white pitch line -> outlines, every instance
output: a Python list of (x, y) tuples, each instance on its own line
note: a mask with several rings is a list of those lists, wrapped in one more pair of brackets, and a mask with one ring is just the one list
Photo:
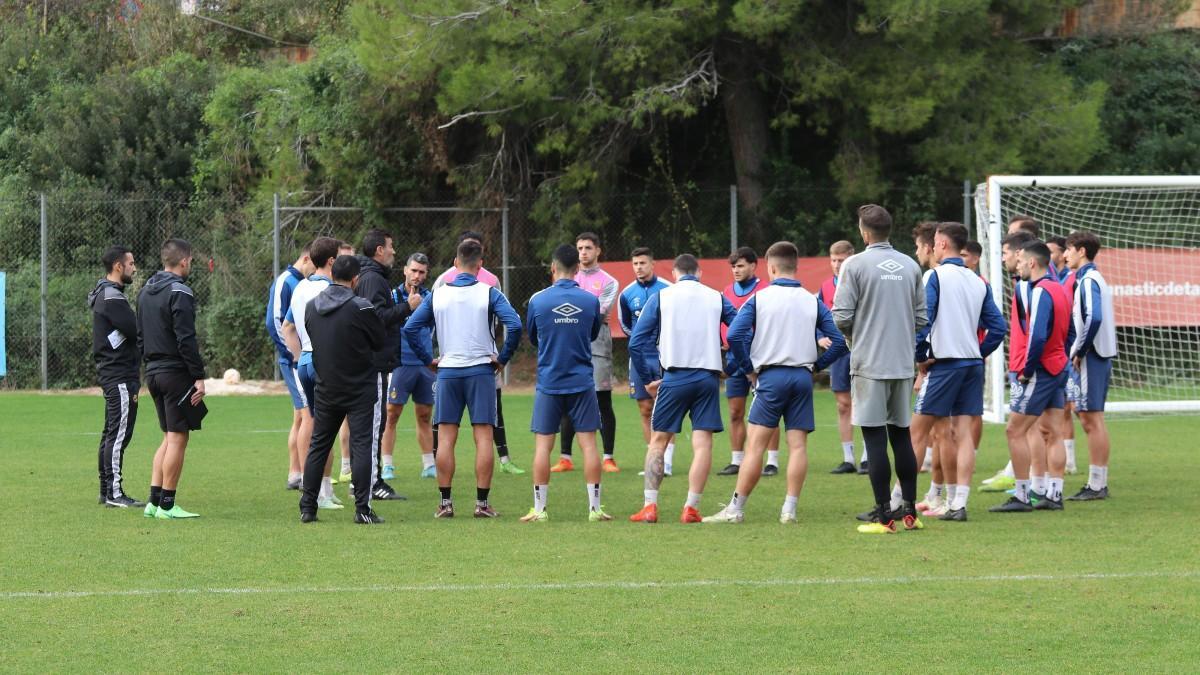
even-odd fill
[(334, 587), (218, 588), (145, 589), (82, 591), (18, 591), (0, 592), (0, 600), (185, 595), (269, 595), (372, 593), (422, 593), (522, 591), (676, 589), (738, 587), (758, 588), (853, 585), (915, 585), (933, 583), (978, 583), (1043, 581), (1052, 582), (1174, 578), (1187, 579), (1200, 577), (1200, 571), (1107, 573), (922, 576), (811, 578), (756, 580), (721, 579), (678, 581), (614, 581), (546, 583), (379, 585)]

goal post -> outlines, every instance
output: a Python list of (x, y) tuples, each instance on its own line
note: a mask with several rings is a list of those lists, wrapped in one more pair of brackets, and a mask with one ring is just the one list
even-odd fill
[[(1002, 242), (1010, 219), (1017, 214), (1032, 216), (1042, 225), (1042, 237), (1066, 236), (1074, 230), (1089, 230), (1100, 236), (1102, 246), (1096, 262), (1113, 292), (1119, 354), (1114, 360), (1107, 410), (1154, 412), (1200, 411), (1200, 176), (992, 176), (975, 190), (978, 238), (983, 248), (981, 272), (989, 282), (1002, 312), (1008, 315), (1011, 284), (1002, 262)], [(987, 361), (985, 419), (1002, 423), (1006, 417), (1007, 343)]]

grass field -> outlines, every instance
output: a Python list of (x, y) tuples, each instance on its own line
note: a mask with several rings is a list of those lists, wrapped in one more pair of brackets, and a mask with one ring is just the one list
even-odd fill
[[(375, 504), (388, 523), (379, 527), (353, 527), (351, 510), (321, 514), (322, 522), (304, 527), (297, 522), (297, 493), (285, 491), (287, 402), (281, 397), (212, 398), (205, 430), (194, 435), (179, 495), (179, 504), (204, 516), (194, 521), (157, 521), (96, 505), (95, 449), (103, 410), (99, 396), (0, 395), (4, 508), (0, 583), (1, 669), (5, 671), (555, 671), (622, 672), (779, 671), (1194, 671), (1200, 668), (1200, 556), (1189, 525), (1199, 502), (1196, 417), (1118, 418), (1113, 421), (1112, 500), (1067, 506), (1066, 512), (999, 516), (985, 511), (1002, 496), (973, 493), (969, 524), (931, 522), (923, 532), (871, 538), (855, 533), (851, 516), (872, 502), (866, 477), (828, 475), (839, 459), (831, 396), (821, 393), (799, 525), (784, 527), (776, 519), (784, 490), (783, 478), (765, 479), (751, 500), (744, 526), (683, 526), (674, 521), (686, 492), (687, 447), (677, 451), (676, 476), (665, 481), (661, 500), (669, 522), (637, 527), (624, 519), (641, 505), (641, 444), (633, 402), (618, 397), (620, 474), (605, 476), (605, 503), (617, 522), (588, 524), (582, 472), (555, 476), (550, 488), (551, 523), (527, 526), (516, 521), (530, 506), (529, 478), (497, 475), (492, 495), (502, 519), (434, 521), (435, 485), (415, 478), (420, 466), (406, 414), (397, 454), (401, 477), (392, 484), (411, 500)], [(145, 499), (152, 451), (160, 437), (147, 396), (126, 465), (128, 491)], [(532, 397), (512, 394), (504, 400), (515, 458), (528, 469), (532, 439), (526, 431)], [(1005, 461), (1002, 431), (989, 426), (980, 452), (980, 479)], [(701, 510), (708, 515), (729, 497), (733, 479), (713, 475)], [(473, 496), (470, 463), (459, 454), (458, 505), (466, 507)], [(726, 435), (717, 438), (717, 467), (728, 461)], [(1084, 481), (1078, 475), (1067, 480), (1070, 493)]]

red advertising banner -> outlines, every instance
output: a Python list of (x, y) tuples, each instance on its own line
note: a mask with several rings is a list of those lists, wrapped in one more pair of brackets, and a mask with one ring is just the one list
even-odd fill
[[(815, 294), (823, 281), (832, 275), (829, 259), (825, 257), (800, 258), (798, 262), (797, 277), (805, 288)], [(733, 281), (732, 270), (727, 259), (702, 259), (700, 263), (701, 267), (701, 282), (710, 287), (721, 291)], [(627, 261), (613, 262), (602, 262), (603, 269), (618, 280), (621, 291), (635, 279), (631, 264)], [(658, 260), (655, 264), (655, 273), (664, 279), (673, 282), (672, 268), (673, 260)], [(617, 317), (617, 310), (615, 306), (610, 313), (609, 322), (614, 338), (622, 338), (626, 337), (619, 325)], [(766, 278), (766, 261), (759, 259), (757, 273), (761, 278)]]
[(1102, 249), (1097, 256), (1097, 266), (1113, 292), (1114, 310), (1118, 326), (1139, 327), (1200, 326), (1200, 251), (1173, 249)]

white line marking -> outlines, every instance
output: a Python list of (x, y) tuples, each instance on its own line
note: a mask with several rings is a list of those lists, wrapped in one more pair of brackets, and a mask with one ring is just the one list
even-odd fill
[(740, 587), (757, 588), (856, 585), (914, 585), (932, 583), (974, 583), (1042, 581), (1054, 582), (1073, 581), (1099, 581), (1141, 579), (1190, 579), (1200, 577), (1200, 571), (1106, 573), (985, 575), (804, 578), (763, 580), (718, 579), (682, 581), (620, 581), (545, 583), (379, 585), (337, 587), (276, 587), (145, 589), (78, 591), (16, 591), (0, 592), (0, 601), (31, 598), (46, 599), (180, 595), (264, 595), (370, 593), (423, 593), (521, 591), (674, 589)]

